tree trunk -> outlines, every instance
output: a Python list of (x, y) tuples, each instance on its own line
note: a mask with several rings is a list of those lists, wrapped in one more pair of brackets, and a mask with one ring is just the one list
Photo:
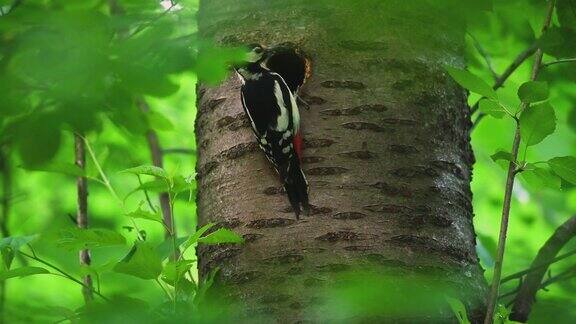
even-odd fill
[[(452, 284), (467, 295), (458, 297), (468, 306), (469, 317), (481, 321), (485, 284), (476, 253), (470, 185), (473, 156), (469, 139), (470, 117), (465, 94), (442, 69), (443, 64), (463, 65), (460, 29), (433, 20), (433, 16), (447, 18), (424, 4), (415, 11), (404, 1), (368, 1), (364, 4), (351, 1), (263, 1), (206, 0), (201, 2), (199, 17), (200, 36), (225, 44), (260, 43), (270, 45), (288, 42), (295, 43), (312, 58), (312, 75), (302, 90), (302, 97), (312, 108), (308, 111), (300, 108), (304, 138), (304, 170), (309, 180), (312, 215), (296, 221), (277, 176), (257, 146), (240, 103), (239, 81), (234, 74), (217, 87), (199, 86), (196, 130), (199, 156), (198, 161), (199, 189), (197, 202), (199, 223), (214, 222), (243, 234), (246, 240), (244, 245), (200, 248), (198, 254), (201, 277), (219, 266), (218, 282), (244, 302), (247, 316), (288, 322), (337, 319), (335, 314), (315, 314), (309, 309), (318, 306), (318, 286), (331, 287), (338, 280), (335, 273), (373, 265), (382, 273), (400, 273), (404, 276), (423, 273)], [(439, 317), (446, 321), (454, 315), (445, 313)]]

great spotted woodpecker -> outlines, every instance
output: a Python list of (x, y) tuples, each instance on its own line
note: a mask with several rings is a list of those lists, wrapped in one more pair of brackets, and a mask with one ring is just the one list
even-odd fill
[(245, 65), (235, 68), (242, 82), (241, 91), (242, 105), (251, 122), (252, 128), (261, 148), (280, 176), (292, 207), (298, 220), (302, 210), (305, 214), (309, 214), (308, 183), (300, 165), (302, 154), (302, 138), (300, 132), (300, 117), (294, 94), (290, 89), (281, 75), (270, 70), (265, 65), (265, 61), (271, 52), (258, 44), (249, 45), (250, 50), (247, 56)]

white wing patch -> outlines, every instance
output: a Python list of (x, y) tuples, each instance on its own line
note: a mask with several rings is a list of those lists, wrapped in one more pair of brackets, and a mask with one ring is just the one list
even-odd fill
[(284, 101), (283, 94), (282, 90), (279, 83), (275, 79), (274, 84), (274, 92), (278, 106), (280, 110), (280, 114), (278, 116), (275, 130), (281, 132), (282, 132), (288, 129), (289, 121), (289, 113)]
[(257, 130), (256, 125), (251, 115), (250, 114), (249, 109), (247, 109), (247, 105), (246, 105), (244, 96), (242, 92), (241, 93), (241, 97), (243, 106), (245, 107), (245, 111), (249, 118), (253, 129), (256, 134), (257, 132)]
[[(290, 102), (292, 110), (292, 119), (293, 117), (292, 123), (293, 121), (294, 134), (298, 134), (299, 130), (300, 122), (299, 110), (298, 108), (296, 99), (294, 94), (289, 90), (288, 91), (290, 98)], [(286, 88), (289, 89), (285, 81), (282, 77), (282, 76), (274, 72), (271, 72), (271, 74), (277, 76), (283, 83)], [(276, 92), (276, 86), (275, 88), (275, 94)], [(281, 93), (280, 89), (278, 89), (280, 92)], [(282, 98), (282, 102), (284, 102), (283, 100)], [(277, 85), (276, 83), (275, 86)]]

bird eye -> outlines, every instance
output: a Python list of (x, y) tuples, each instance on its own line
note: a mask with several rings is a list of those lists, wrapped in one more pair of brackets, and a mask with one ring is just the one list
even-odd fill
[(263, 52), (263, 49), (260, 47), (256, 47), (254, 50), (255, 53), (259, 54)]

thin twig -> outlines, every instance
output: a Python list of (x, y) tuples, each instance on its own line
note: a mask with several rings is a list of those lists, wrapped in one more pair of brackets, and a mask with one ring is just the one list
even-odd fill
[[(60, 273), (62, 275), (72, 281), (82, 286), (87, 289), (92, 289), (92, 287), (86, 286), (82, 281), (75, 278), (71, 275), (67, 273), (63, 270), (57, 266), (49, 262), (39, 258), (33, 252), (33, 255), (30, 255), (24, 252), (20, 251), (19, 252), (20, 254), (26, 257), (36, 261), (45, 265)], [(94, 294), (98, 295), (98, 296), (107, 301), (111, 300), (97, 291), (93, 290), (92, 290)]]
[[(77, 208), (76, 223), (79, 229), (84, 229), (88, 228), (88, 182), (86, 177), (84, 175), (77, 177)], [(86, 171), (86, 160), (85, 145), (83, 137), (79, 134), (74, 134), (74, 145), (75, 163), (82, 171)], [(82, 292), (84, 299), (86, 303), (94, 299), (92, 291), (93, 291), (93, 286), (92, 277), (89, 275), (84, 275), (83, 280), (86, 287), (90, 287), (90, 289), (83, 287)], [(79, 259), (80, 265), (90, 266), (91, 262), (90, 250), (86, 249), (79, 250)]]
[[(488, 303), (486, 315), (484, 320), (484, 324), (492, 324), (494, 313), (498, 300), (502, 269), (507, 233), (509, 218), (514, 181), (516, 174), (516, 163), (518, 156), (518, 152), (520, 144), (520, 127), (518, 119), (516, 117), (516, 126), (514, 140), (511, 153), (512, 157), (508, 167), (508, 171), (506, 185), (504, 201), (502, 212), (497, 254), (492, 282), (488, 299)], [(536, 52), (530, 80), (535, 81), (538, 75), (542, 59), (543, 53), (542, 49), (537, 49)], [(542, 30), (542, 34), (546, 31), (550, 24), (555, 5), (555, 1), (551, 0), (548, 5), (545, 21)], [(521, 112), (527, 107), (527, 104), (522, 104)]]
[[(153, 130), (149, 129), (146, 134), (147, 139), (152, 161), (153, 165), (159, 168), (163, 168), (163, 151), (161, 147), (157, 133)], [(166, 230), (165, 237), (170, 239), (170, 236), (175, 236), (176, 234), (172, 226), (173, 222), (173, 214), (172, 209), (170, 205), (170, 198), (168, 192), (161, 192), (159, 195), (160, 207), (163, 216), (163, 220), (167, 227), (171, 229), (171, 233)], [(149, 112), (150, 108), (144, 99), (140, 99), (138, 102), (140, 109), (145, 113)]]
[[(157, 213), (157, 211), (153, 204), (152, 203), (149, 195), (147, 190), (145, 188), (143, 191), (147, 202), (150, 208), (153, 212), (153, 213)], [(140, 187), (142, 187), (143, 183), (139, 174), (135, 175), (137, 176)]]
[(549, 261), (537, 265), (521, 271), (515, 273), (505, 277), (501, 279), (501, 284), (512, 280), (515, 279), (523, 277), (525, 275), (540, 269), (544, 267), (547, 267), (552, 264), (567, 258), (573, 255), (576, 255), (576, 249), (569, 252), (563, 254)]
[[(500, 76), (495, 82), (492, 88), (496, 90), (502, 87), (507, 79), (511, 76), (524, 61), (533, 54), (534, 54), (538, 47), (538, 43), (534, 43), (518, 55), (513, 61)], [(471, 110), (471, 114), (474, 114), (478, 109), (479, 101), (472, 106)]]
[[(91, 146), (85, 137), (83, 138), (86, 148), (89, 153), (91, 157), (92, 161), (96, 167), (102, 180), (102, 182), (116, 200), (121, 208), (123, 213), (125, 212), (125, 207), (124, 202), (118, 195), (112, 186), (110, 181), (106, 175), (97, 159), (95, 154)], [(142, 235), (142, 233), (139, 228), (134, 218), (130, 217), (132, 223), (137, 232), (137, 236), (140, 241), (144, 241), (146, 239)]]
[(162, 152), (164, 154), (181, 154), (192, 155), (196, 154), (196, 151), (192, 149), (180, 148), (166, 148), (168, 149), (163, 149)]
[(126, 37), (130, 38), (141, 32), (150, 26), (151, 26), (170, 12), (177, 4), (178, 3), (172, 2), (171, 1), (171, 5), (164, 11), (149, 22), (141, 25), (137, 27), (135, 31)]
[(567, 243), (576, 236), (576, 215), (570, 218), (557, 228), (553, 234), (540, 249), (531, 266), (533, 268), (539, 267), (538, 269), (529, 273), (522, 282), (520, 286), (518, 295), (517, 295), (510, 315), (510, 319), (523, 322), (527, 321), (533, 305), (537, 291), (542, 280), (546, 273), (548, 266), (541, 266), (550, 262)]
[[(550, 285), (558, 282), (571, 279), (576, 277), (576, 266), (564, 271), (557, 275), (550, 277), (538, 285), (538, 290), (546, 289)], [(521, 288), (517, 286), (517, 288), (507, 293), (500, 295), (499, 298), (504, 298), (509, 297), (518, 293)], [(511, 300), (507, 305), (508, 306), (515, 302), (517, 297)]]
[(492, 61), (490, 56), (474, 35), (470, 33), (468, 33), (473, 42), (474, 46), (478, 52), (483, 58), (489, 70), (492, 75), (494, 80), (497, 81), (499, 77), (495, 70), (493, 66)]
[(576, 62), (576, 58), (568, 58), (564, 59), (560, 59), (558, 60), (545, 63), (542, 63), (542, 68), (545, 68), (552, 65), (564, 63), (574, 63)]

